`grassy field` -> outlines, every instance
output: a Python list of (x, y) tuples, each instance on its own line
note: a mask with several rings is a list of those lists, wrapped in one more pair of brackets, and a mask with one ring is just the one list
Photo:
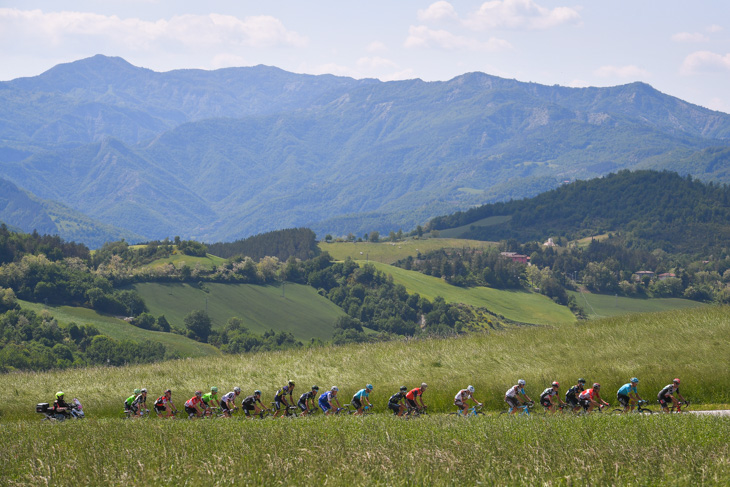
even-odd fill
[(220, 265), (226, 262), (226, 259), (209, 254), (204, 257), (200, 257), (190, 256), (177, 252), (169, 257), (156, 260), (143, 267), (158, 267), (170, 263), (179, 268), (185, 265), (191, 268), (195, 268), (196, 265), (200, 265), (203, 269), (210, 269), (214, 266)]
[(355, 260), (366, 260), (389, 264), (410, 256), (415, 257), (419, 252), (423, 253), (444, 248), (482, 248), (493, 244), (486, 242), (473, 240), (442, 238), (431, 238), (427, 239), (408, 239), (401, 242), (381, 242), (377, 243), (363, 242), (336, 242), (332, 243), (320, 242), (319, 247), (322, 251), (326, 251), (336, 260), (344, 260), (349, 257)]
[(207, 301), (208, 314), (212, 319), (214, 328), (222, 328), (230, 317), (240, 317), (252, 332), (259, 333), (271, 330), (292, 332), (298, 339), (308, 341), (314, 337), (327, 340), (332, 337), (334, 320), (345, 313), (339, 307), (317, 293), (315, 289), (309, 286), (287, 283), (284, 288), (283, 295), (281, 286), (263, 286), (259, 285), (206, 283), (202, 289), (188, 284), (176, 283), (141, 283), (134, 286), (142, 297), (153, 315), (157, 316), (164, 314), (170, 323), (182, 328), (185, 315), (196, 309), (205, 310)]
[(160, 342), (170, 350), (176, 352), (181, 356), (190, 357), (196, 357), (216, 355), (220, 354), (219, 350), (210, 345), (201, 343), (180, 335), (145, 330), (134, 326), (120, 319), (101, 314), (88, 308), (61, 306), (56, 307), (19, 300), (21, 307), (39, 312), (46, 310), (61, 323), (93, 324), (103, 334), (118, 340), (128, 339), (137, 342), (149, 341)]
[(488, 217), (478, 221), (462, 226), (449, 229), (439, 230), (441, 238), (453, 238), (458, 239), (473, 226), (476, 227), (489, 227), (507, 222), (511, 220), (511, 215), (503, 215), (501, 216), (496, 216)]
[(393, 276), (394, 282), (404, 285), (410, 293), (417, 293), (431, 300), (438, 296), (443, 297), (447, 302), (468, 304), (474, 306), (487, 308), (492, 312), (512, 320), (524, 323), (558, 325), (575, 322), (575, 318), (568, 308), (558, 305), (545, 296), (525, 291), (500, 290), (484, 287), (463, 288), (451, 285), (441, 279), (414, 271), (410, 271), (388, 265), (374, 262), (377, 269)]
[(589, 318), (593, 319), (604, 317), (617, 316), (632, 313), (640, 313), (666, 311), (688, 308), (693, 308), (707, 306), (706, 304), (695, 301), (679, 298), (661, 298), (643, 299), (597, 294), (568, 291), (569, 294), (574, 296), (579, 305), (585, 310)]
[[(0, 415), (0, 438), (7, 452), (0, 456), (3, 485), (128, 485), (130, 481), (168, 485), (202, 482), (213, 484), (317, 483), (323, 485), (350, 483), (389, 485), (463, 484), (514, 485), (727, 485), (730, 480), (730, 418), (677, 415), (506, 418), (493, 415), (467, 419), (447, 416), (456, 390), (472, 383), (476, 388), (475, 396), (492, 411), (503, 409), (503, 392), (519, 378), (527, 379), (527, 393), (534, 398), (551, 380), (560, 380), (562, 391), (580, 375), (603, 384), (604, 398), (615, 404), (615, 390), (631, 376), (640, 377), (639, 394), (652, 401), (657, 390), (677, 376), (682, 377), (682, 392), (696, 407), (730, 403), (730, 353), (728, 307), (704, 308), (610, 318), (551, 328), (520, 328), (448, 339), (414, 340), (182, 360), (120, 368), (96, 368), (38, 373), (17, 373), (0, 376), (0, 387), (7, 395)], [(325, 387), (337, 384), (345, 401), (368, 381), (376, 386), (371, 398), (378, 414), (363, 418), (345, 417), (287, 420), (127, 421), (119, 419), (121, 400), (135, 387), (148, 387), (152, 398), (169, 386), (179, 408), (195, 389), (216, 385), (226, 391), (238, 384), (247, 392), (260, 387), (267, 402), (288, 377), (297, 381), (297, 394), (313, 382)], [(423, 381), (430, 385), (423, 397), (433, 414), (404, 422), (382, 413), (387, 399), (402, 384), (412, 387)], [(59, 388), (84, 402), (87, 420), (57, 424), (42, 423), (34, 410), (35, 401), (50, 400)]]
[(91, 420), (56, 425), (22, 422), (2, 426), (0, 436), (8, 452), (0, 457), (3, 485), (243, 485), (476, 485), (727, 485), (730, 481), (730, 448), (726, 439), (730, 436), (729, 419), (675, 415), (650, 417), (535, 418), (529, 422), (514, 418), (462, 418), (438, 416), (403, 422), (387, 416), (322, 418), (291, 421), (154, 421)]

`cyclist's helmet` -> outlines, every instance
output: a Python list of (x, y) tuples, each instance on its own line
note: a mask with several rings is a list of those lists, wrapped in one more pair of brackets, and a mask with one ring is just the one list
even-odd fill
[(421, 385), (421, 389), (425, 389), (427, 388), (427, 384), (426, 383), (422, 383)]
[(56, 398), (60, 398), (64, 397), (64, 393), (60, 391), (56, 393)]
[(471, 393), (473, 393), (475, 390), (474, 386), (470, 385), (467, 388), (467, 390)]
[(202, 391), (196, 391), (195, 394), (195, 396), (200, 397), (202, 396)]
[(134, 394), (137, 395), (141, 393), (141, 390), (139, 388), (135, 388), (137, 389), (134, 389)]
[(673, 383), (678, 384), (680, 384), (680, 380), (679, 378), (675, 378), (673, 381)]
[(240, 393), (241, 391), (240, 387), (236, 386), (235, 388), (234, 386), (234, 393)]
[(339, 390), (337, 386), (332, 386), (331, 391), (334, 392), (338, 392)]
[(165, 394), (169, 394), (167, 393), (171, 394), (171, 389), (167, 389), (166, 391), (165, 389)]
[(295, 385), (294, 381), (290, 380), (288, 382), (289, 387), (290, 386), (295, 386)]
[(555, 387), (559, 387), (559, 382), (555, 381), (553, 383), (552, 381), (552, 386)]
[(519, 379), (518, 381), (518, 385), (523, 386), (527, 383), (526, 382), (524, 379)]
[(635, 377), (634, 377), (630, 379), (630, 382), (633, 383), (638, 383), (639, 381), (639, 379)]
[(212, 386), (214, 387), (211, 387), (211, 391), (212, 393), (216, 393), (218, 392), (218, 388), (216, 386)]
[(367, 390), (372, 391), (373, 389), (373, 385), (371, 384), (367, 384), (366, 387)]
[(602, 386), (598, 383), (594, 383), (593, 385), (593, 389), (600, 389), (601, 387)]
[(320, 388), (316, 385), (313, 385), (311, 389), (314, 391), (318, 391), (319, 389)]
[(146, 388), (142, 388), (140, 391), (140, 393), (146, 393), (148, 392)]
[(587, 381), (583, 378), (579, 378), (578, 381), (578, 383), (583, 384), (587, 383), (585, 382)]
[(260, 396), (262, 394), (260, 390), (255, 390), (254, 393), (255, 396)]
[(408, 390), (406, 386), (401, 386), (400, 389), (401, 392), (407, 392), (407, 390)]

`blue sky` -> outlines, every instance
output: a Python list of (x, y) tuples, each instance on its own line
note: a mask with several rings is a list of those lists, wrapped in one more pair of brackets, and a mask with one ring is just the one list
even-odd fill
[(123, 57), (132, 64), (160, 71), (184, 68), (213, 69), (232, 66), (271, 65), (293, 72), (317, 74), (330, 73), (358, 78), (446, 80), (467, 72), (480, 71), (499, 76), (550, 85), (579, 86), (610, 86), (641, 80), (666, 93), (709, 108), (730, 112), (730, 3), (725, 0), (636, 0), (586, 1), (562, 0), (418, 1), (412, 0), (322, 1), (111, 0), (0, 0), (0, 80), (37, 75), (57, 64), (100, 54)]

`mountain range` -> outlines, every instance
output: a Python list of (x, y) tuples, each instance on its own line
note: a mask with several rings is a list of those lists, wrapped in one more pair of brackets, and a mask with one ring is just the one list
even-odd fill
[[(15, 195), (64, 207), (63, 215), (84, 214), (89, 225), (106, 225), (96, 238), (156, 239), (175, 235), (209, 242), (232, 240), (275, 229), (308, 226), (320, 235), (410, 229), (433, 217), (487, 203), (532, 196), (576, 179), (587, 179), (623, 169), (667, 169), (708, 181), (730, 182), (730, 115), (696, 106), (660, 92), (643, 82), (608, 88), (570, 88), (521, 82), (473, 72), (444, 82), (359, 80), (329, 75), (314, 76), (291, 73), (265, 66), (213, 70), (179, 70), (161, 73), (131, 65), (122, 59), (100, 55), (55, 67), (38, 76), (0, 83), (0, 176), (19, 188)], [(11, 224), (30, 231), (29, 225), (52, 229), (43, 213), (13, 201), (0, 218), (26, 207)], [(64, 216), (56, 217), (55, 227), (60, 233)]]

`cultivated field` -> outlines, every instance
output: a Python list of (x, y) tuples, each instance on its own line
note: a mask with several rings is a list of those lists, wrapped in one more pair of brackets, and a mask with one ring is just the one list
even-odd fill
[(329, 300), (317, 294), (316, 290), (310, 286), (288, 283), (284, 287), (267, 285), (204, 283), (202, 288), (182, 283), (141, 283), (133, 286), (143, 298), (151, 313), (156, 316), (164, 314), (169, 322), (179, 327), (184, 327), (183, 319), (192, 310), (207, 310), (215, 328), (222, 328), (230, 317), (241, 318), (250, 331), (260, 334), (270, 330), (291, 332), (298, 339), (308, 341), (312, 338), (331, 339), (336, 318), (345, 314), (342, 310)]
[(319, 246), (322, 251), (326, 251), (336, 260), (345, 260), (348, 256), (354, 260), (366, 260), (389, 264), (410, 256), (416, 257), (419, 252), (423, 253), (444, 248), (483, 248), (494, 243), (473, 240), (442, 238), (429, 238), (427, 239), (407, 239), (401, 242), (381, 242), (377, 243), (363, 242), (336, 242), (330, 243), (320, 242)]
[(575, 322), (575, 317), (568, 308), (557, 304), (548, 297), (538, 294), (520, 290), (501, 290), (484, 287), (463, 288), (451, 285), (439, 278), (431, 276), (415, 271), (411, 271), (388, 265), (375, 262), (374, 264), (378, 270), (393, 276), (394, 282), (404, 285), (409, 293), (417, 293), (431, 300), (438, 296), (443, 297), (447, 302), (456, 303), (463, 303), (473, 306), (486, 308), (493, 313), (503, 316), (508, 319), (524, 323), (557, 325)]
[(605, 317), (616, 316), (631, 313), (642, 313), (662, 311), (668, 311), (687, 308), (694, 308), (707, 306), (706, 304), (696, 301), (679, 298), (658, 298), (644, 299), (597, 294), (568, 291), (569, 294), (574, 296), (577, 302), (585, 311), (590, 319)]

